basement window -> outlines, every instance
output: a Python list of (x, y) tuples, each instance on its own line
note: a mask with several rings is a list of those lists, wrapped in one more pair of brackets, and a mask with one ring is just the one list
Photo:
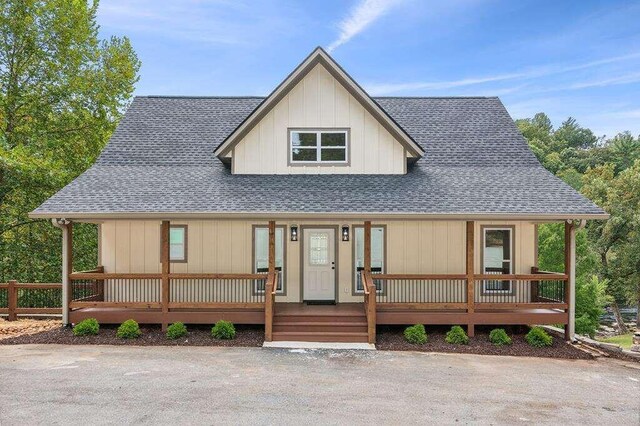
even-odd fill
[(290, 165), (324, 164), (329, 165), (348, 165), (348, 130), (344, 129), (340, 130), (315, 130), (299, 129), (297, 130), (290, 130), (289, 136), (290, 158)]

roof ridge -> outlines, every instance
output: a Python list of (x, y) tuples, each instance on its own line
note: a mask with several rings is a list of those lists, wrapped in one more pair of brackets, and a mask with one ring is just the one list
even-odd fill
[[(265, 99), (267, 96), (251, 95), (176, 95), (136, 95), (135, 98), (183, 99)], [(499, 96), (370, 96), (375, 99), (499, 99)]]
[(266, 96), (241, 95), (238, 96), (222, 95), (203, 96), (195, 95), (136, 95), (135, 98), (157, 98), (180, 99), (264, 99)]
[(373, 98), (378, 99), (499, 99), (499, 96), (372, 96)]

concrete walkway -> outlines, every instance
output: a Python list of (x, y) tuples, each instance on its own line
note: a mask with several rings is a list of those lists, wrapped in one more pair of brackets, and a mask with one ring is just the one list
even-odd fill
[(597, 424), (640, 425), (640, 365), (613, 361), (570, 361), (545, 359), (369, 351), (295, 350), (254, 348), (134, 347), (30, 345), (0, 347), (0, 425), (49, 424), (326, 424), (509, 423)]

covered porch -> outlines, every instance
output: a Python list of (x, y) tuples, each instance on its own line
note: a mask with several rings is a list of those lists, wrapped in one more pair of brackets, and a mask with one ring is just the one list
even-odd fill
[[(268, 266), (263, 273), (176, 273), (171, 269), (169, 236), (170, 222), (165, 220), (161, 225), (161, 273), (112, 273), (99, 266), (94, 270), (78, 272), (73, 271), (72, 247), (73, 223), (63, 223), (63, 323), (76, 323), (86, 318), (95, 318), (102, 323), (120, 323), (128, 319), (165, 326), (176, 321), (195, 324), (212, 324), (221, 319), (240, 324), (265, 324), (265, 340), (309, 340), (364, 341), (376, 343), (376, 325), (395, 324), (457, 324), (466, 326), (469, 335), (473, 337), (475, 325), (542, 324), (564, 324), (567, 338), (571, 337), (574, 278), (575, 222), (565, 221), (565, 273), (551, 273), (532, 268), (529, 274), (475, 273), (474, 254), (477, 239), (475, 221), (467, 221), (465, 247), (466, 268), (458, 273), (438, 274), (392, 274), (371, 266), (371, 221), (361, 222), (364, 230), (364, 265), (358, 273), (363, 292), (356, 294), (359, 301), (328, 306), (310, 306), (304, 303), (276, 303), (279, 270), (276, 266), (276, 221), (268, 221)], [(106, 289), (117, 297), (105, 298)], [(509, 290), (487, 291), (495, 288), (504, 288)]]

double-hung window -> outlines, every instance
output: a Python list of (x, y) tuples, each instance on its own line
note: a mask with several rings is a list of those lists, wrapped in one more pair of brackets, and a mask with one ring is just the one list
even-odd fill
[[(268, 272), (269, 262), (269, 232), (267, 226), (254, 226), (253, 230), (254, 252), (254, 273), (263, 273)], [(275, 266), (277, 271), (279, 271), (276, 291), (279, 293), (284, 293), (284, 279), (285, 275), (284, 266), (284, 255), (285, 251), (284, 242), (285, 227), (278, 226), (275, 230)], [(256, 281), (256, 292), (264, 292), (264, 285), (263, 281)]]
[[(371, 269), (375, 279), (375, 273), (383, 273), (385, 269), (385, 227), (381, 226), (372, 226), (371, 231)], [(364, 226), (354, 226), (354, 273), (355, 293), (361, 293), (364, 291), (361, 277), (361, 271), (364, 270)], [(378, 291), (382, 291), (379, 280), (374, 280)]]
[[(483, 274), (513, 274), (513, 255), (514, 239), (512, 227), (483, 227)], [(483, 280), (483, 293), (511, 293), (512, 288), (512, 284), (510, 280)]]
[(290, 163), (295, 165), (324, 164), (348, 164), (348, 130), (316, 130), (299, 129), (295, 130), (290, 130), (289, 141), (290, 139)]

